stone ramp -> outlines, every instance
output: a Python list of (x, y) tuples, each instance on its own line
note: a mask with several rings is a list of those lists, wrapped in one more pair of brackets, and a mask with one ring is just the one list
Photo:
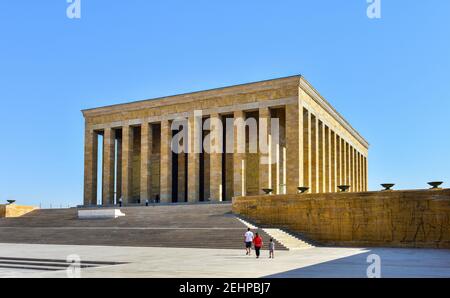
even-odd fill
[[(77, 209), (59, 209), (37, 210), (21, 218), (7, 219), (0, 219), (0, 243), (7, 243), (86, 245), (124, 246), (139, 247), (170, 247), (244, 249), (243, 235), (247, 227), (232, 214), (230, 204), (201, 204), (197, 205), (187, 205), (127, 207), (119, 209), (127, 215), (116, 219), (98, 220), (78, 220), (77, 215)], [(262, 230), (258, 230), (267, 245), (270, 237)], [(276, 246), (281, 250), (286, 248), (280, 243)]]

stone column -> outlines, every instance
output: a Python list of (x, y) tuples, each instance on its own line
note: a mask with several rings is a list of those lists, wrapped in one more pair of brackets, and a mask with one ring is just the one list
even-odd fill
[(117, 158), (116, 185), (116, 196), (115, 194), (116, 203), (119, 198), (122, 197), (122, 137), (121, 137), (117, 139)]
[(223, 130), (219, 123), (221, 123), (221, 119), (219, 114), (213, 113), (210, 117), (211, 122), (210, 141), (210, 150), (211, 148), (210, 157), (210, 196), (212, 201), (222, 201), (222, 158), (223, 144), (221, 141)]
[(160, 175), (160, 197), (161, 203), (172, 203), (172, 154), (171, 145), (172, 135), (171, 124), (169, 120), (162, 120), (161, 125), (161, 152)]
[(360, 185), (360, 190), (361, 192), (364, 191), (364, 185), (363, 168), (363, 157), (361, 153), (359, 153), (359, 169)]
[(341, 152), (342, 158), (342, 170), (341, 185), (347, 184), (347, 164), (346, 147), (346, 143), (344, 139), (341, 139), (341, 148), (342, 154)]
[(303, 155), (302, 151), (303, 145), (303, 107), (299, 104), (292, 104), (286, 105), (286, 148), (287, 152), (286, 156), (287, 190), (287, 194), (295, 194), (298, 192), (297, 188), (303, 184)]
[(102, 180), (103, 184), (102, 191), (102, 205), (110, 205), (114, 204), (114, 192), (115, 154), (115, 130), (109, 128), (104, 129), (103, 144), (103, 163)]
[(354, 191), (355, 186), (354, 185), (353, 176), (352, 178), (353, 168), (353, 152), (352, 148), (350, 144), (348, 144), (348, 173), (349, 177), (348, 178), (349, 184), (351, 187), (350, 191)]
[(362, 154), (360, 155), (360, 159), (361, 177), (361, 191), (364, 192), (366, 191), (365, 171), (364, 170), (364, 155)]
[(309, 111), (305, 108), (303, 111), (303, 118), (304, 122), (303, 129), (303, 169), (304, 181), (302, 186), (309, 187), (311, 192), (312, 183), (311, 172), (311, 119)]
[(362, 154), (360, 154), (360, 161), (361, 177), (361, 191), (364, 192), (366, 191), (365, 173), (364, 170), (364, 155)]
[(341, 150), (342, 142), (340, 136), (336, 134), (336, 187), (334, 191), (338, 191), (338, 190), (337, 186), (342, 185), (341, 178), (342, 180), (342, 148)]
[(368, 175), (368, 158), (366, 155), (364, 158), (364, 168), (365, 176), (364, 174), (365, 178), (365, 189), (366, 187), (365, 191), (368, 191), (369, 173)]
[(357, 152), (356, 148), (353, 148), (354, 156), (354, 176), (355, 192), (358, 192), (359, 190), (358, 172), (358, 161)]
[(354, 151), (354, 155), (355, 165), (354, 170), (355, 176), (356, 190), (358, 193), (359, 189), (359, 185), (358, 168), (359, 167), (358, 160), (358, 152), (355, 147)]
[(271, 177), (272, 167), (271, 162), (272, 158), (271, 137), (271, 117), (269, 108), (259, 108), (259, 139), (265, 144), (267, 144), (265, 149), (268, 152), (263, 153), (260, 145), (260, 151), (259, 158), (260, 156), (259, 169), (259, 190), (260, 194), (264, 194), (263, 189), (272, 189)]
[(364, 187), (364, 191), (368, 192), (368, 188), (367, 171), (366, 158), (367, 157), (363, 156), (363, 171)]
[(361, 168), (362, 184), (362, 191), (367, 191), (366, 186), (365, 168), (365, 159), (364, 155), (361, 154)]
[(151, 161), (151, 156), (153, 144), (153, 136), (152, 125), (144, 120), (141, 127), (141, 155), (140, 184), (140, 198), (141, 204), (145, 204), (145, 200), (150, 200), (151, 190)]
[(330, 130), (330, 134), (331, 140), (330, 145), (331, 143), (331, 192), (336, 192), (337, 186), (337, 157), (338, 153), (337, 146), (337, 137), (334, 131)]
[[(245, 133), (242, 140), (239, 140), (238, 135), (239, 137), (239, 128), (235, 124), (234, 129), (234, 146), (233, 161), (234, 183), (234, 197), (242, 196), (246, 196), (245, 186)], [(245, 115), (244, 111), (234, 111), (234, 119), (241, 119), (245, 121)], [(240, 141), (244, 142), (243, 144), (239, 144)]]
[(188, 136), (189, 140), (188, 165), (188, 202), (198, 202), (200, 198), (200, 151), (203, 150), (202, 145), (202, 118), (197, 119), (194, 117), (190, 117), (188, 121), (189, 128), (189, 132)]
[(318, 160), (319, 168), (318, 175), (319, 185), (318, 192), (321, 193), (325, 192), (325, 135), (325, 131), (323, 122), (319, 121), (318, 132), (319, 138), (318, 142), (319, 152)]
[(311, 114), (311, 171), (311, 193), (318, 193), (320, 188), (319, 187), (319, 123), (317, 117)]
[(356, 158), (357, 165), (356, 170), (357, 168), (357, 183), (358, 187), (357, 188), (360, 193), (362, 191), (362, 187), (361, 170), (361, 156), (359, 152), (360, 151), (356, 151), (357, 160)]
[(122, 135), (122, 196), (124, 204), (131, 203), (132, 195), (132, 160), (134, 137), (133, 133), (133, 129), (130, 125), (123, 126)]
[(365, 191), (364, 171), (363, 168), (364, 168), (363, 161), (363, 156), (360, 152), (359, 156), (359, 160), (360, 182), (360, 190), (361, 192)]
[(339, 176), (339, 180), (338, 185), (343, 185), (345, 182), (344, 162), (344, 155), (345, 144), (342, 138), (339, 136)]
[(344, 171), (343, 184), (348, 185), (349, 185), (350, 182), (349, 177), (349, 158), (348, 143), (344, 140), (343, 139), (344, 153), (343, 151), (344, 156), (344, 160), (345, 162), (344, 167)]
[[(345, 171), (344, 167), (345, 155), (345, 143), (341, 136), (339, 136), (339, 157), (340, 161), (339, 168), (340, 174), (339, 178), (338, 183), (337, 185), (341, 185), (345, 184)], [(340, 191), (338, 188), (337, 191)]]
[(98, 156), (98, 136), (96, 132), (91, 129), (86, 125), (85, 132), (85, 145), (84, 168), (84, 205), (97, 205), (97, 178)]
[(330, 137), (331, 131), (328, 126), (324, 125), (325, 133), (325, 152), (325, 172), (324, 170), (325, 176), (325, 185), (324, 192), (330, 192), (331, 187), (331, 135)]
[(344, 165), (345, 183), (343, 184), (348, 185), (350, 185), (350, 174), (349, 176), (350, 170), (350, 161), (349, 157), (350, 157), (349, 145), (345, 140), (344, 142)]
[(359, 192), (359, 186), (358, 169), (358, 153), (356, 149), (354, 148), (353, 147), (354, 157), (354, 184), (355, 186), (354, 190), (355, 192)]
[(365, 187), (364, 170), (364, 157), (360, 152), (360, 171), (361, 191), (363, 192), (365, 191)]
[(354, 153), (354, 149), (350, 144), (350, 180), (351, 188), (352, 192), (356, 192), (355, 174), (355, 162)]

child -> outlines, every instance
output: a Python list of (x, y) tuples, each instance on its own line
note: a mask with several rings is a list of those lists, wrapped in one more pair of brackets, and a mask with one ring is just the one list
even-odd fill
[(275, 244), (272, 238), (271, 237), (269, 244), (269, 258), (272, 258), (273, 260), (274, 256)]

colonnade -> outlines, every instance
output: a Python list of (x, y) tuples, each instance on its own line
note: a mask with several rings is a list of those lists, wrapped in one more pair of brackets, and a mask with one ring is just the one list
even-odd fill
[[(158, 200), (163, 203), (186, 201), (193, 202), (209, 200), (216, 201), (230, 200), (234, 196), (257, 195), (263, 193), (262, 189), (269, 188), (276, 194), (297, 193), (298, 186), (308, 186), (312, 193), (338, 192), (338, 185), (351, 185), (350, 191), (366, 191), (368, 176), (367, 157), (354, 146), (349, 138), (332, 127), (318, 115), (302, 105), (296, 100), (280, 106), (261, 105), (257, 109), (228, 111), (227, 113), (213, 112), (205, 117), (224, 122), (226, 118), (245, 118), (256, 114), (258, 119), (268, 119), (266, 126), (261, 126), (262, 121), (258, 121), (259, 130), (267, 130), (269, 149), (267, 153), (254, 154), (238, 152), (238, 142), (234, 142), (234, 153), (199, 153), (192, 150), (185, 154), (174, 154), (171, 149), (172, 134), (171, 125), (174, 119), (164, 118), (148, 120), (130, 121), (108, 125), (100, 128), (86, 124), (85, 137), (85, 178), (84, 205), (115, 205), (120, 197), (125, 204), (144, 204), (146, 200)], [(204, 133), (200, 127), (196, 127), (194, 115), (188, 115), (187, 120), (191, 129), (188, 136), (189, 146), (204, 141)], [(102, 179), (101, 203), (97, 195), (98, 179), (99, 135), (103, 135), (101, 175)], [(280, 120), (280, 139), (278, 143), (271, 142), (271, 121), (274, 117)], [(239, 127), (233, 127), (234, 140), (238, 139)], [(271, 161), (263, 163), (263, 159)]]

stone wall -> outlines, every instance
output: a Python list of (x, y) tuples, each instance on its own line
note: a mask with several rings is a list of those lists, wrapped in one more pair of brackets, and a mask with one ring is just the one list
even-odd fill
[(233, 198), (233, 212), (246, 217), (261, 225), (270, 225), (282, 227), (301, 233), (307, 237), (324, 245), (353, 246), (361, 247), (368, 246), (398, 247), (439, 248), (450, 248), (450, 189), (443, 190), (425, 190), (347, 193), (308, 194), (302, 195), (284, 195), (241, 197)]
[(10, 218), (19, 217), (31, 212), (37, 209), (36, 207), (28, 206), (20, 206), (13, 204), (11, 205), (0, 205), (0, 218)]

